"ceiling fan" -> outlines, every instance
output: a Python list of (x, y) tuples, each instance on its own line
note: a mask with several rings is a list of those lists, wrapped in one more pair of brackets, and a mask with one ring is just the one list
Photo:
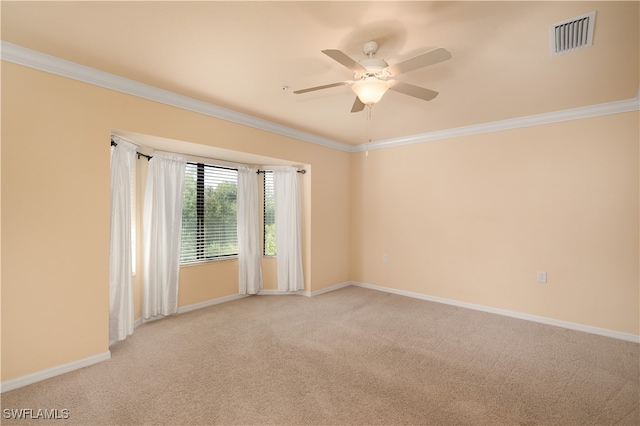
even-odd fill
[(401, 62), (390, 67), (384, 60), (374, 57), (379, 47), (377, 42), (369, 41), (363, 45), (362, 51), (368, 57), (358, 62), (339, 50), (333, 49), (321, 50), (325, 54), (354, 72), (354, 79), (345, 81), (293, 91), (296, 94), (300, 94), (350, 84), (356, 96), (351, 112), (358, 112), (363, 110), (365, 106), (377, 103), (388, 89), (427, 101), (434, 99), (438, 94), (438, 92), (407, 83), (391, 79), (391, 77), (451, 59), (451, 53), (443, 48), (437, 48)]

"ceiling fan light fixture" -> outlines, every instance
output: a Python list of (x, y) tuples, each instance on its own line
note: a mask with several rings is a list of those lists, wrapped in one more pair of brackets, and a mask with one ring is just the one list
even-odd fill
[(389, 88), (389, 82), (370, 76), (356, 82), (352, 86), (352, 90), (358, 97), (363, 104), (368, 105), (373, 105), (379, 101)]
[(374, 41), (364, 43), (363, 52), (368, 58), (358, 61), (353, 59), (343, 52), (337, 49), (326, 49), (321, 52), (353, 72), (353, 80), (296, 90), (292, 93), (300, 94), (349, 84), (357, 96), (351, 109), (352, 113), (363, 111), (364, 106), (371, 106), (379, 102), (388, 89), (416, 98), (427, 101), (434, 99), (438, 94), (438, 92), (400, 81), (388, 80), (388, 78), (442, 62), (451, 59), (451, 53), (446, 49), (440, 47), (390, 66), (382, 59), (374, 58), (379, 45)]

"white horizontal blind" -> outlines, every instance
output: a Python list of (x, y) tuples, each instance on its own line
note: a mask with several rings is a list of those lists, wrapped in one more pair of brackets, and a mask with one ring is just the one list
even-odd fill
[(185, 179), (183, 201), (182, 236), (180, 260), (182, 264), (200, 262), (238, 254), (236, 197), (237, 193), (237, 170), (200, 163), (187, 163), (185, 174)]
[(275, 233), (275, 203), (274, 192), (273, 171), (267, 171), (264, 173), (263, 222), (264, 225), (263, 230), (263, 252), (265, 256), (276, 256)]

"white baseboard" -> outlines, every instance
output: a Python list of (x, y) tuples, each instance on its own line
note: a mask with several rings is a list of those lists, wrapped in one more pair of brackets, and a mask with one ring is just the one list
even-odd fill
[(16, 378), (5, 381), (0, 384), (0, 392), (6, 392), (57, 376), (82, 368), (90, 366), (110, 359), (111, 355), (110, 350), (102, 353), (86, 358), (64, 364), (44, 370)]
[(301, 290), (294, 292), (282, 292), (276, 289), (262, 289), (256, 294), (259, 295), (282, 296), (293, 295), (305, 295), (309, 296), (305, 290)]
[(177, 313), (179, 314), (199, 309), (219, 304), (247, 297), (247, 295), (233, 294), (233, 295), (212, 299), (206, 301), (185, 306), (179, 308)]
[[(351, 285), (351, 282), (348, 281), (313, 292), (302, 290), (295, 292), (281, 292), (276, 289), (263, 289), (258, 292), (258, 295), (302, 295), (310, 297), (339, 289)], [(235, 300), (250, 296), (248, 295), (235, 294), (185, 306), (179, 308), (176, 314), (179, 314)], [(134, 321), (134, 329), (144, 323), (161, 319), (166, 318), (166, 316), (158, 315), (158, 316), (146, 319), (139, 318)]]
[(148, 318), (139, 318), (134, 321), (134, 328), (136, 328), (144, 323), (150, 322), (163, 319), (171, 316), (188, 312), (196, 310), (242, 298), (247, 297), (246, 295), (236, 294), (231, 295), (208, 300), (206, 301), (184, 306), (179, 308), (175, 314), (165, 316), (160, 314), (156, 316)]
[[(143, 318), (139, 318), (134, 321), (134, 329), (138, 327), (143, 324)], [(110, 343), (111, 345), (111, 342)]]
[(322, 294), (340, 289), (348, 286), (352, 284), (351, 280), (345, 282), (339, 283), (319, 290), (313, 291), (302, 290), (295, 292), (280, 292), (279, 290), (271, 289), (266, 289), (260, 290), (259, 295), (303, 295), (308, 297), (312, 297), (317, 296)]
[(640, 336), (628, 333), (570, 322), (518, 312), (464, 302), (412, 292), (385, 287), (364, 283), (352, 281), (351, 285), (374, 290), (386, 292), (419, 299), (471, 309), (540, 323), (559, 327), (623, 340), (636, 343), (640, 343)]
[(340, 289), (348, 286), (352, 284), (350, 280), (345, 282), (341, 283), (318, 290), (312, 292), (308, 295), (311, 297), (317, 296), (322, 294)]

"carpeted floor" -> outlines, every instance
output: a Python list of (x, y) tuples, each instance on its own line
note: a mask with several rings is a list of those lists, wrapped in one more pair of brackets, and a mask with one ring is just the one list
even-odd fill
[[(3, 424), (110, 425), (311, 424), (355, 424), (502, 425), (530, 424), (587, 425), (640, 425), (639, 345), (627, 342), (511, 318), (354, 287), (349, 287), (311, 298), (300, 296), (254, 296), (141, 325), (129, 339), (111, 346), (112, 360), (2, 394)], [(7, 420), (6, 410), (19, 408), (68, 410), (68, 420)]]

